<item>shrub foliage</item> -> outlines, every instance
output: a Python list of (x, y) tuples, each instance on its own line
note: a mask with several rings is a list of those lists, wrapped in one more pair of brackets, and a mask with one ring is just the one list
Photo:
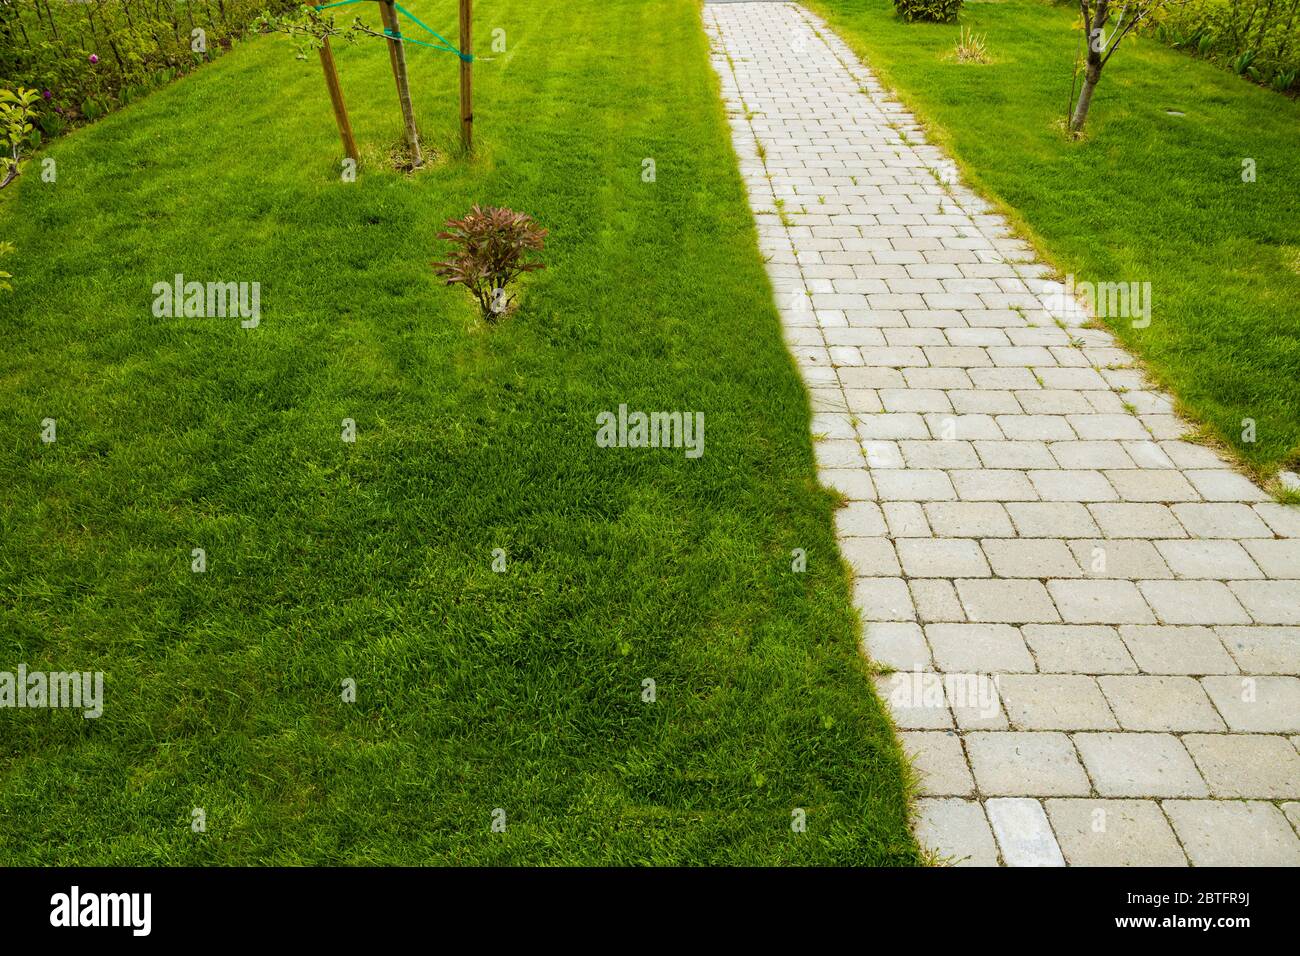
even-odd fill
[(0, 88), (32, 87), (42, 93), (35, 124), (45, 136), (55, 135), (68, 125), (94, 119), (217, 56), (247, 31), (255, 16), (266, 8), (281, 10), (296, 5), (290, 0), (121, 0), (82, 2), (63, 0), (0, 0)]
[(946, 23), (955, 20), (961, 8), (962, 0), (894, 0), (895, 8), (904, 19), (910, 22), (919, 20)]
[(449, 221), (437, 238), (451, 241), (455, 245), (445, 261), (433, 263), (435, 271), (448, 285), (463, 284), (473, 293), (485, 319), (491, 322), (509, 310), (516, 297), (508, 291), (511, 285), (521, 274), (545, 268), (540, 262), (528, 261), (528, 254), (542, 250), (548, 231), (539, 227), (529, 214), (498, 207), (481, 208), (477, 204), (461, 219)]

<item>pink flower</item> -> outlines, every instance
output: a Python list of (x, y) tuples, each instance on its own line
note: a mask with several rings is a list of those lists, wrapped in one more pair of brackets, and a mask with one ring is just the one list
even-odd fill
[(95, 64), (99, 62), (99, 57), (95, 54), (89, 54), (89, 61), (91, 64)]

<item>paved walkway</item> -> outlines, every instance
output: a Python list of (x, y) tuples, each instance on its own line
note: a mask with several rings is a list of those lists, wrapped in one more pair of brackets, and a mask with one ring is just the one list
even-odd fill
[(918, 838), (941, 855), (976, 865), (1300, 864), (1300, 524), (1300, 508), (1277, 505), (1205, 447), (1181, 441), (1187, 429), (1106, 332), (1083, 327), (1088, 315), (1043, 277), (1047, 271), (974, 194), (960, 186), (945, 157), (824, 23), (793, 3), (706, 4), (704, 18), (787, 337), (812, 398), (820, 477), (850, 500), (836, 515), (841, 550), (855, 571), (855, 600), (867, 623), (863, 649), (894, 674), (878, 679), (922, 784), (915, 815)]

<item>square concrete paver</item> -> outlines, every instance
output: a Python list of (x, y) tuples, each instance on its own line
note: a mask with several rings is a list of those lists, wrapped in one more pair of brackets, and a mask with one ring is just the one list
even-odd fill
[(978, 801), (952, 798), (940, 799), (918, 799), (916, 806), (915, 834), (919, 843), (954, 865), (963, 866), (997, 866), (999, 861), (997, 847), (982, 805)]
[(929, 796), (967, 796), (973, 794), (974, 784), (963, 753), (960, 739), (955, 733), (938, 731), (928, 732), (907, 732), (900, 734), (900, 740), (918, 776), (920, 792)]

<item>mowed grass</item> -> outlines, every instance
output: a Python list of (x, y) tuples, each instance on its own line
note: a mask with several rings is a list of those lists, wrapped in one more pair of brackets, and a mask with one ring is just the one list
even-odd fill
[[(50, 147), (58, 181), (41, 183), (39, 159), (0, 200), (18, 290), (0, 303), (0, 669), (106, 671), (105, 715), (94, 721), (66, 711), (0, 710), (0, 861), (10, 864), (894, 864), (920, 861), (906, 827), (903, 762), (857, 651), (855, 622), (831, 527), (832, 499), (815, 484), (805, 395), (784, 347), (693, 0), (610, 0), (604, 4), (490, 0), (475, 5), (483, 61), (476, 68), (478, 158), (457, 160), (456, 60), (411, 49), (413, 94), (425, 141), (443, 158), (409, 178), (382, 166), (402, 129), (386, 51), (379, 40), (337, 50), (345, 92), (367, 160), (356, 183), (341, 183), (338, 142), (317, 61), (296, 61), (283, 39), (258, 38), (190, 78)], [(544, 271), (529, 280), (520, 314), (485, 327), (462, 290), (440, 286), (430, 273), (441, 223), (478, 201), (525, 209), (551, 230)], [(236, 318), (153, 318), (151, 286), (180, 273), (190, 280), (261, 282), (262, 325), (245, 331)], [(596, 447), (596, 414), (619, 407), (705, 413), (704, 452)], [(454, 25), (453, 5), (422, 3), (413, 10), (437, 29)], [(191, 572), (191, 549), (207, 549), (207, 573)], [(507, 52), (489, 51), (492, 29), (506, 30)], [(343, 418), (356, 420), (356, 444), (341, 441)], [(57, 442), (40, 441), (45, 418), (57, 420)], [(792, 572), (794, 548), (808, 552), (807, 573)], [(191, 832), (193, 808), (206, 811), (206, 833)], [(795, 809), (807, 812), (807, 832), (791, 830)]]
[[(1151, 282), (1152, 322), (1138, 330), (1125, 318), (1106, 322), (1193, 417), (1234, 450), (1246, 466), (1265, 478), (1282, 465), (1300, 463), (1300, 222), (1300, 104), (1148, 39), (1127, 38), (1105, 68), (1081, 142), (1068, 139), (1062, 128), (1080, 36), (1077, 8), (1027, 0), (966, 3), (956, 25), (909, 24), (896, 17), (891, 0), (808, 0), (879, 76), (927, 123), (935, 139), (956, 158), (968, 183), (1006, 207), (1017, 224), (1059, 271), (1086, 282)], [(992, 64), (962, 66), (951, 57), (962, 26), (985, 36)], [(1254, 160), (1255, 182), (1242, 181), (1245, 159)], [(1254, 442), (1242, 439), (1246, 418), (1255, 422)]]

